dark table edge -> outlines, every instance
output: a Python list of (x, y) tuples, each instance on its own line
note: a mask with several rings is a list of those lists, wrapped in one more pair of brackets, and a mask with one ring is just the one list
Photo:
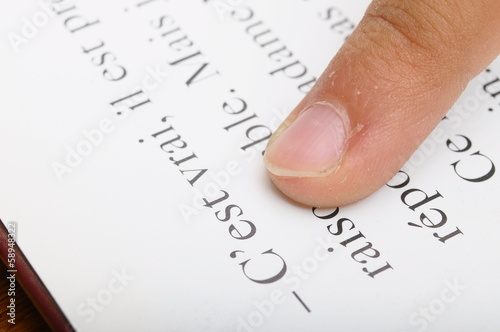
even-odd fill
[[(41, 315), (53, 331), (59, 331), (70, 332), (75, 331), (69, 321), (35, 271), (22, 251), (16, 243), (15, 250), (15, 260), (16, 280), (21, 286)], [(7, 267), (8, 249), (8, 230), (0, 218), (0, 258)]]

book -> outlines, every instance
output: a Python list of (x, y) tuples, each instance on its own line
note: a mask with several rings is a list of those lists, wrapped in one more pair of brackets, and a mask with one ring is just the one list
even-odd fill
[[(42, 304), (61, 314), (47, 315), (57, 329), (84, 331), (333, 331), (445, 331), (498, 330), (500, 260), (498, 254), (500, 180), (495, 168), (499, 165), (500, 62), (499, 58), (470, 83), (456, 104), (396, 176), (372, 196), (349, 206), (326, 209), (307, 208), (287, 200), (270, 184), (261, 157), (272, 132), (314, 84), (322, 70), (359, 22), (368, 3), (312, 0), (275, 1), (233, 0), (180, 1), (142, 0), (115, 2), (53, 0), (2, 3), (2, 107), (0, 115), (0, 217), (4, 225), (3, 256), (14, 277), (23, 279), (15, 264), (20, 264), (40, 281), (31, 285), (32, 292), (47, 300)], [(20, 248), (27, 261), (19, 261)]]

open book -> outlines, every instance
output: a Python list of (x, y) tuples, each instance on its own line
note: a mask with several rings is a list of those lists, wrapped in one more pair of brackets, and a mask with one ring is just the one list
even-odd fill
[(369, 1), (157, 0), (128, 0), (124, 2), (44, 0), (27, 2), (13, 1), (0, 5), (2, 28), (0, 142), (0, 217), (9, 234), (1, 245), (9, 249), (12, 274), (18, 278), (16, 252), (20, 248), (67, 321), (53, 326), (82, 331), (460, 331), (497, 331), (499, 327), (500, 180), (496, 167), (500, 166), (500, 59), (472, 81), (451, 111), (397, 175), (384, 187), (360, 203), (341, 208), (311, 209), (289, 202), (272, 187), (262, 163), (262, 155), (271, 133), (311, 87), (320, 73), (359, 21)]

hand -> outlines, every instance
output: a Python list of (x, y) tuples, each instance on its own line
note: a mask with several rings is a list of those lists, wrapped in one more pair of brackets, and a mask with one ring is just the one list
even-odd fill
[(296, 201), (313, 206), (338, 206), (348, 204), (364, 198), (385, 184), (397, 172), (434, 128), (454, 103), (470, 80), (495, 59), (500, 50), (500, 0), (374, 0), (359, 25), (330, 63), (316, 84), (278, 129), (270, 140), (265, 155), (265, 163), (273, 182), (286, 195)]

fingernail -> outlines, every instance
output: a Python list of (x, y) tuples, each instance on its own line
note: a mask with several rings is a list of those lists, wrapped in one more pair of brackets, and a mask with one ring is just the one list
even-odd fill
[(310, 177), (317, 177), (329, 175), (338, 165), (346, 144), (346, 131), (343, 118), (339, 113), (343, 110), (329, 104), (317, 103), (303, 111), (287, 129), (267, 147), (265, 155), (265, 164), (269, 172), (279, 176)]

